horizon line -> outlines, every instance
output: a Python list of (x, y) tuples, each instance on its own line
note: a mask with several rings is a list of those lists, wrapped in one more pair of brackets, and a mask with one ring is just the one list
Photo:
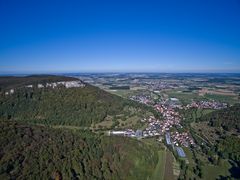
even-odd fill
[(153, 72), (140, 72), (142, 71), (136, 72), (127, 71), (125, 72), (119, 72), (115, 71), (109, 72), (108, 71), (104, 72), (105, 71), (99, 72), (90, 71), (87, 71), (83, 72), (45, 72), (33, 73), (35, 72), (27, 73), (0, 73), (0, 76), (23, 76), (40, 75), (59, 75), (82, 74), (240, 74), (240, 72), (186, 72)]

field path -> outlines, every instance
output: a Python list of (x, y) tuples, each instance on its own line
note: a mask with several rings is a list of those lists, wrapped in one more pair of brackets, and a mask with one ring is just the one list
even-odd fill
[(164, 180), (165, 167), (166, 161), (166, 150), (160, 150), (162, 151), (158, 151), (158, 161), (157, 165), (153, 174), (153, 178), (151, 179), (156, 180)]
[(165, 167), (164, 180), (172, 180), (174, 179), (173, 168), (173, 158), (174, 158), (172, 154), (172, 152), (168, 151), (166, 153), (166, 160)]

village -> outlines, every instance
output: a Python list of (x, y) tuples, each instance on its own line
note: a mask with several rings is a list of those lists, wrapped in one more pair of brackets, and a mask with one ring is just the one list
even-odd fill
[(192, 108), (205, 109), (222, 109), (227, 107), (227, 104), (214, 101), (201, 101), (197, 102), (193, 101), (192, 103), (185, 106), (181, 105), (181, 104), (177, 98), (170, 98), (162, 101), (153, 105), (153, 101), (151, 100), (150, 96), (146, 96), (140, 95), (142, 96), (131, 96), (130, 99), (151, 106), (158, 112), (162, 114), (162, 120), (158, 119), (153, 116), (146, 118), (141, 119), (141, 122), (147, 123), (147, 127), (143, 130), (139, 130), (134, 131), (133, 129), (129, 129), (122, 131), (109, 131), (109, 135), (120, 135), (129, 137), (138, 138), (138, 139), (156, 137), (157, 141), (161, 142), (165, 139), (166, 144), (171, 148), (177, 152), (178, 156), (183, 158), (186, 157), (184, 150), (183, 151), (182, 147), (190, 148), (188, 147), (196, 147), (194, 140), (189, 132), (179, 132), (180, 129), (183, 129), (183, 126), (181, 124), (181, 120), (182, 118), (177, 109), (188, 109)]
[[(129, 137), (133, 137), (141, 139), (142, 138), (147, 138), (156, 137), (156, 141), (162, 142), (164, 138), (164, 134), (165, 136), (166, 144), (172, 146), (173, 148), (178, 147), (177, 153), (182, 157), (186, 157), (185, 156), (184, 152), (181, 146), (184, 147), (195, 146), (194, 140), (193, 139), (190, 134), (186, 132), (182, 133), (177, 132), (177, 128), (182, 128), (181, 123), (180, 125), (181, 119), (181, 118), (178, 112), (176, 112), (172, 106), (168, 104), (158, 104), (154, 106), (155, 110), (161, 113), (163, 117), (163, 120), (156, 119), (154, 116), (150, 116), (149, 118), (145, 118), (140, 121), (143, 122), (147, 123), (147, 127), (143, 130), (139, 130), (135, 131), (131, 129), (128, 129), (124, 131), (111, 131), (110, 130), (109, 135), (121, 135)], [(176, 128), (173, 132), (173, 127), (178, 127)]]
[(205, 109), (213, 109), (217, 110), (221, 109), (226, 108), (228, 107), (227, 103), (221, 103), (213, 100), (211, 101), (203, 101), (195, 102), (195, 101), (190, 104), (189, 104), (184, 108), (188, 109), (192, 108)]

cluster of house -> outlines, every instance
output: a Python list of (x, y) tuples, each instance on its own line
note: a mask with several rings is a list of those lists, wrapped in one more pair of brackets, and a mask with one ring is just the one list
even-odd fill
[[(60, 82), (46, 83), (45, 85), (43, 84), (37, 84), (38, 89), (39, 88), (42, 88), (46, 87), (55, 88), (59, 86), (63, 86), (67, 88), (80, 87), (85, 87), (85, 84), (80, 81), (62, 81)], [(33, 85), (28, 85), (25, 87), (29, 88), (33, 88)]]
[(160, 121), (157, 120), (157, 121), (149, 123), (147, 128), (143, 131), (143, 136), (145, 137), (149, 137), (158, 136), (163, 134), (162, 130), (160, 129), (161, 125), (160, 126)]
[(172, 143), (176, 146), (180, 146), (189, 147), (191, 144), (191, 146), (195, 146), (195, 144), (193, 138), (190, 136), (189, 135), (187, 132), (180, 133), (176, 131), (177, 132), (172, 132), (171, 135)]
[(217, 109), (215, 110), (227, 108), (228, 104), (227, 106), (227, 103), (223, 103), (219, 102), (212, 100), (214, 101), (203, 101), (195, 102), (195, 101), (190, 104), (189, 103), (186, 107), (187, 109), (191, 108), (206, 109)]
[(170, 116), (168, 115), (170, 114), (165, 114), (164, 119), (165, 120), (159, 120), (152, 116), (151, 115), (148, 119), (144, 119), (140, 120), (143, 122), (147, 122), (148, 123), (148, 127), (143, 131), (143, 136), (145, 137), (149, 137), (162, 135), (166, 132), (170, 130), (174, 125), (179, 126), (181, 127), (180, 123), (180, 119), (178, 117)]
[[(181, 117), (178, 112), (176, 112), (174, 107), (172, 103), (168, 103), (167, 101), (154, 105), (155, 110), (161, 113), (163, 117), (163, 120), (160, 120), (154, 117), (155, 116), (150, 116), (147, 118), (142, 119), (141, 122), (145, 122), (149, 124), (148, 125), (143, 131), (139, 130), (135, 131), (131, 129), (128, 129), (124, 131), (111, 131), (110, 130), (109, 135), (120, 135), (130, 137), (144, 138), (151, 137), (158, 137), (157, 141), (162, 141), (165, 134), (165, 139), (167, 144), (172, 146), (179, 156), (180, 157), (186, 157), (184, 151), (181, 147), (185, 147), (194, 146), (195, 144), (193, 138), (186, 132), (180, 133), (176, 131), (172, 132), (170, 132), (172, 127), (175, 127), (182, 128), (181, 123), (180, 125)], [(177, 101), (177, 99), (173, 99), (170, 101)]]

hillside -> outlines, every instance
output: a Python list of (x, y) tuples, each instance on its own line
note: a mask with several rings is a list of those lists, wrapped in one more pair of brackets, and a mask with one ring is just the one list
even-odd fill
[[(1, 77), (1, 85), (5, 87), (11, 88), (15, 87), (14, 92), (7, 95), (2, 92), (0, 96), (0, 118), (5, 119), (41, 124), (56, 125), (66, 125), (88, 127), (106, 120), (113, 121), (116, 126), (119, 124), (116, 119), (117, 115), (123, 120), (133, 117), (142, 117), (148, 111), (144, 106), (104, 91), (96, 87), (86, 84), (82, 87), (67, 88), (61, 85), (54, 87), (46, 87), (46, 84), (55, 82), (80, 80), (73, 78), (54, 76), (28, 76), (30, 77), (18, 78), (7, 77), (5, 81)], [(38, 87), (41, 81), (40, 88)], [(32, 87), (26, 87), (30, 85)]]
[(143, 144), (143, 142), (127, 138), (119, 137), (114, 137), (100, 136), (87, 131), (77, 131), (73, 132), (68, 130), (58, 130), (41, 126), (27, 125), (10, 121), (0, 121), (0, 179), (36, 179), (37, 176), (40, 179), (139, 179), (147, 179), (151, 177), (158, 160), (157, 150), (155, 146)]
[(207, 114), (199, 119), (201, 120), (199, 121), (208, 121), (211, 126), (220, 127), (224, 128), (226, 130), (230, 130), (235, 129), (240, 130), (240, 104), (235, 104), (234, 106), (224, 109), (215, 111)]

